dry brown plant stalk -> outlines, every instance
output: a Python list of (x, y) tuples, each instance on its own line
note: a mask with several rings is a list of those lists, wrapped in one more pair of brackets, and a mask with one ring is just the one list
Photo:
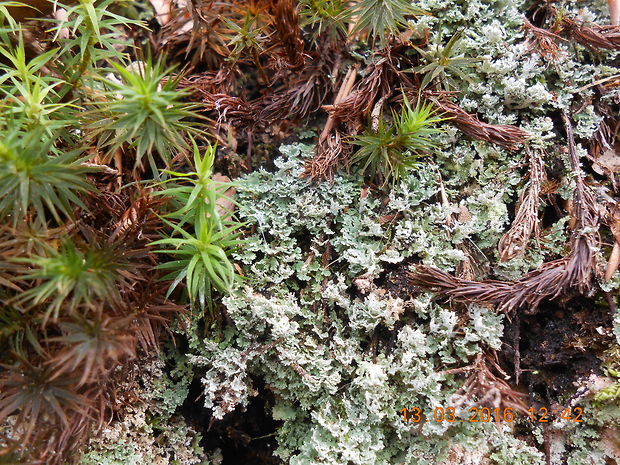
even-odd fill
[(620, 265), (620, 243), (615, 241), (607, 264), (605, 274), (605, 278), (604, 276), (605, 281), (609, 281), (613, 276), (617, 270)]
[(604, 280), (608, 281), (611, 279), (620, 266), (620, 202), (617, 202), (616, 205), (609, 214), (610, 218), (610, 229), (614, 238), (614, 241), (610, 257), (606, 266)]
[(329, 107), (325, 107), (329, 115), (334, 117), (338, 121), (350, 122), (354, 123), (370, 112), (374, 104), (380, 89), (383, 89), (382, 96), (386, 96), (390, 93), (389, 84), (389, 75), (392, 68), (389, 56), (384, 56), (365, 70), (366, 75), (358, 84), (353, 92), (344, 95), (341, 101)]
[(617, 0), (608, 0), (608, 6), (610, 14), (610, 22), (612, 25), (616, 25), (616, 26), (620, 24), (620, 2)]
[(538, 52), (543, 57), (552, 61), (557, 61), (560, 56), (559, 48), (556, 41), (566, 41), (562, 37), (546, 29), (534, 26), (527, 18), (524, 18), (524, 23), (522, 29), (524, 31), (532, 37), (527, 39), (528, 51)]
[(527, 313), (534, 313), (541, 302), (546, 299), (552, 300), (568, 297), (575, 294), (587, 294), (591, 288), (593, 276), (596, 270), (595, 254), (600, 244), (600, 238), (598, 233), (600, 213), (597, 209), (594, 196), (583, 180), (576, 149), (572, 127), (567, 115), (563, 115), (567, 134), (569, 158), (576, 185), (573, 195), (573, 208), (572, 215), (576, 221), (571, 238), (571, 251), (567, 256), (544, 264), (538, 269), (528, 273), (517, 281), (509, 282), (491, 280), (479, 281), (459, 279), (433, 267), (420, 265), (410, 275), (411, 284), (435, 291), (455, 299), (489, 305), (509, 315), (522, 308)]
[(563, 18), (560, 27), (562, 32), (565, 32), (570, 38), (592, 50), (601, 49), (620, 50), (620, 27), (613, 25), (599, 25), (569, 18)]
[(545, 178), (544, 165), (542, 158), (538, 152), (528, 150), (528, 155), (530, 167), (529, 181), (520, 199), (517, 213), (510, 230), (503, 235), (499, 242), (500, 261), (508, 261), (521, 255), (525, 252), (527, 244), (532, 235), (538, 239), (540, 233), (538, 217), (538, 213), (540, 202), (541, 185)]
[[(330, 114), (317, 144), (315, 156), (306, 164), (303, 175), (315, 180), (321, 179), (332, 180), (335, 172), (340, 163), (349, 156), (351, 149), (350, 145), (346, 145), (339, 130), (334, 128), (337, 124), (336, 117), (332, 114)], [(357, 74), (357, 66), (353, 66), (348, 71), (344, 78), (337, 94), (334, 100), (334, 106), (341, 102), (350, 92), (353, 87)]]
[(447, 118), (449, 123), (453, 125), (467, 135), (499, 145), (509, 150), (515, 150), (526, 141), (529, 135), (527, 132), (513, 125), (494, 125), (483, 122), (475, 115), (468, 113), (456, 104), (444, 98), (433, 97), (429, 95), (429, 99), (435, 104), (439, 111)]
[(300, 69), (305, 65), (304, 44), (300, 32), (299, 19), (294, 0), (276, 0), (272, 8), (272, 21), (276, 32), (275, 37), (277, 40), (276, 46), (283, 51), (280, 55), (291, 69)]
[[(343, 99), (349, 95), (357, 77), (358, 66), (355, 65), (349, 69), (343, 80), (332, 106), (325, 106), (324, 108), (329, 111), (329, 109), (339, 104)], [(320, 137), (320, 141), (323, 141), (328, 135), (336, 124), (336, 118), (331, 112), (330, 114)]]

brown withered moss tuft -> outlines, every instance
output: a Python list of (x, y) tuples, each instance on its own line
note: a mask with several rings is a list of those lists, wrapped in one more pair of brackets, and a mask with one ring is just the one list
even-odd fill
[(478, 117), (467, 112), (451, 101), (445, 98), (430, 98), (439, 110), (448, 118), (449, 123), (455, 126), (465, 134), (471, 137), (499, 145), (509, 150), (515, 150), (520, 146), (525, 143), (529, 135), (527, 132), (515, 126), (509, 125), (494, 125), (483, 122)]
[(310, 177), (312, 179), (316, 179), (333, 180), (334, 175), (338, 167), (342, 165), (349, 158), (352, 148), (349, 144), (345, 144), (339, 131), (335, 131), (319, 142), (316, 147), (316, 154), (305, 166), (304, 176)]
[(620, 27), (611, 25), (600, 25), (569, 18), (563, 18), (559, 30), (573, 40), (586, 47), (593, 50), (599, 49), (620, 50)]
[(540, 205), (540, 199), (542, 183), (545, 179), (544, 163), (539, 153), (535, 151), (528, 151), (529, 164), (530, 168), (529, 175), (529, 181), (519, 201), (519, 205), (515, 219), (510, 229), (500, 240), (498, 246), (501, 261), (508, 261), (521, 255), (525, 252), (528, 242), (533, 235), (537, 240), (540, 232), (538, 213)]
[(596, 259), (595, 254), (601, 242), (598, 233), (600, 214), (592, 190), (584, 183), (575, 145), (572, 126), (568, 117), (563, 115), (567, 135), (569, 157), (576, 185), (573, 195), (573, 209), (571, 213), (574, 220), (573, 232), (571, 238), (571, 251), (567, 256), (544, 264), (539, 268), (528, 273), (515, 282), (506, 282), (490, 280), (476, 281), (460, 279), (435, 268), (421, 265), (409, 276), (413, 285), (432, 290), (458, 300), (478, 303), (491, 306), (510, 315), (519, 310), (529, 313), (534, 313), (541, 302), (547, 299), (551, 300), (567, 298), (578, 294), (585, 295), (590, 291), (596, 268)]
[(524, 18), (523, 30), (530, 36), (527, 38), (528, 50), (539, 53), (547, 59), (553, 61), (557, 61), (560, 57), (560, 51), (557, 42), (566, 40), (558, 35), (546, 29), (534, 26), (527, 18)]
[(273, 47), (279, 50), (278, 54), (286, 64), (289, 67), (293, 70), (301, 69), (305, 65), (306, 59), (304, 52), (304, 42), (301, 37), (301, 31), (299, 23), (299, 17), (294, 0), (274, 0), (271, 5), (271, 14), (272, 20), (276, 34), (274, 36)]
[[(462, 387), (452, 396), (452, 405), (459, 407), (463, 406), (467, 401), (483, 407), (488, 407), (492, 412), (495, 408), (505, 413), (507, 409), (512, 409), (512, 414), (527, 414), (527, 403), (528, 395), (515, 390), (503, 379), (506, 375), (498, 364), (496, 354), (494, 360), (492, 356), (482, 353), (478, 353), (472, 365), (464, 367), (445, 371), (445, 374), (470, 373)], [(495, 374), (489, 365), (495, 369), (500, 375)]]

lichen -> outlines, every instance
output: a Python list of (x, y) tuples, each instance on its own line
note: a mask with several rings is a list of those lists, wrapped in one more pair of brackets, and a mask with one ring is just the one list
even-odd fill
[[(187, 397), (187, 388), (192, 375), (186, 363), (182, 360), (175, 360), (176, 367), (170, 374), (164, 369), (165, 361), (157, 356), (141, 360), (140, 369), (140, 379), (144, 384), (141, 390), (131, 387), (132, 398), (130, 402), (125, 402), (118, 419), (105, 426), (99, 434), (91, 439), (85, 452), (81, 458), (80, 465), (141, 465), (147, 463), (155, 465), (217, 465), (218, 460), (210, 460), (208, 455), (199, 446), (201, 435), (188, 425), (182, 417), (174, 413)], [(119, 391), (124, 392), (121, 385)]]
[[(492, 463), (544, 463), (543, 454), (506, 429), (502, 436), (493, 433), (493, 425), (427, 423), (418, 431), (400, 420), (399, 409), (416, 406), (427, 412), (450, 405), (451, 397), (460, 386), (459, 378), (444, 371), (462, 365), (485, 348), (501, 348), (504, 316), (471, 304), (464, 319), (454, 311), (433, 302), (428, 293), (406, 299), (391, 294), (380, 283), (394, 260), (384, 260), (387, 250), (401, 262), (409, 257), (452, 270), (466, 254), (463, 243), (483, 244), (484, 250), (494, 249), (507, 223), (506, 197), (515, 197), (516, 174), (498, 174), (496, 165), (505, 161), (505, 154), (466, 142), (461, 153), (486, 154), (496, 162), (477, 167), (474, 178), (457, 171), (446, 187), (451, 194), (470, 191), (466, 204), (472, 218), (449, 226), (446, 220), (448, 212), (437, 196), (437, 167), (430, 162), (391, 192), (388, 205), (382, 206), (372, 194), (364, 196), (362, 180), (353, 176), (338, 176), (332, 184), (313, 184), (298, 176), (312, 148), (298, 144), (282, 148), (275, 172), (257, 171), (239, 182), (239, 213), (256, 225), (256, 233), (247, 239), (249, 246), (237, 256), (247, 270), (251, 270), (252, 280), (240, 285), (235, 294), (223, 300), (236, 331), (225, 347), (205, 340), (188, 359), (204, 372), (205, 404), (219, 419), (232, 409), (246, 406), (253, 391), (251, 377), (261, 378), (275, 394), (271, 414), (282, 422), (277, 431), (277, 455), (291, 464), (331, 463), (336, 464), (442, 463), (450, 455), (452, 444), (478, 444), (485, 437), (485, 457)], [(373, 333), (386, 330), (394, 342), (378, 351), (372, 349)], [(396, 215), (391, 222), (381, 222), (382, 217)], [(556, 236), (564, 230), (559, 223)], [(540, 253), (534, 240), (531, 247)]]

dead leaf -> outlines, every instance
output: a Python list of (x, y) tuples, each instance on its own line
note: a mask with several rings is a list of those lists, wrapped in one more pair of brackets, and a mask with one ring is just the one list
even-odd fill
[(462, 224), (469, 222), (473, 217), (467, 208), (462, 202), (459, 207), (459, 211), (457, 221)]
[[(64, 23), (68, 21), (68, 16), (67, 11), (63, 8), (59, 8), (54, 11), (54, 18), (60, 22)], [(58, 33), (58, 38), (63, 39), (68, 39), (70, 36), (70, 32), (68, 27), (62, 27)]]
[(592, 166), (593, 170), (598, 174), (603, 175), (607, 172), (620, 172), (620, 155), (616, 149), (612, 148), (604, 151), (594, 162)]
[(384, 224), (389, 223), (393, 221), (400, 216), (403, 216), (399, 213), (393, 213), (395, 214), (385, 215), (379, 217), (379, 222), (380, 224)]
[(371, 292), (375, 288), (374, 284), (374, 280), (376, 277), (373, 273), (369, 272), (364, 274), (353, 280), (353, 282), (356, 286), (360, 292), (365, 294)]

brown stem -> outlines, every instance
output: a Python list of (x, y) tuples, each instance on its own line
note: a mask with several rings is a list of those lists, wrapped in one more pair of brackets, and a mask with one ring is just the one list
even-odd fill
[(608, 5), (610, 13), (610, 24), (616, 26), (620, 24), (620, 1), (616, 0), (608, 0)]
[[(348, 70), (344, 78), (341, 86), (334, 100), (334, 105), (336, 105), (342, 101), (346, 96), (348, 96), (355, 82), (357, 75), (358, 64)], [(320, 142), (324, 141), (328, 135), (331, 131), (335, 124), (335, 120), (334, 116), (330, 114), (323, 130), (320, 137)]]

